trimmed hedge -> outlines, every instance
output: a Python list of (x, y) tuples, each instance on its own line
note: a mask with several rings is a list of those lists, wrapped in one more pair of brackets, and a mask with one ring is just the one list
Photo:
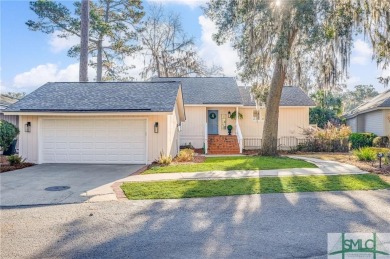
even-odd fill
[(374, 138), (378, 137), (377, 136), (376, 134), (372, 133), (351, 133), (349, 137), (349, 141), (351, 144), (351, 148), (353, 149), (357, 149), (363, 147), (372, 147)]

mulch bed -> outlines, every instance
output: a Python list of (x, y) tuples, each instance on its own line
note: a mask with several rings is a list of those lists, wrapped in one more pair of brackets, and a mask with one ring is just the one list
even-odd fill
[(23, 163), (21, 164), (12, 166), (8, 164), (1, 164), (0, 167), (0, 173), (2, 173), (6, 172), (20, 169), (36, 165), (33, 163)]
[(7, 156), (1, 155), (0, 156), (0, 173), (9, 172), (7, 171), (12, 171), (28, 167), (35, 165), (34, 163), (29, 163), (25, 162), (21, 164), (17, 165), (15, 165), (11, 166), (8, 161), (7, 158)]

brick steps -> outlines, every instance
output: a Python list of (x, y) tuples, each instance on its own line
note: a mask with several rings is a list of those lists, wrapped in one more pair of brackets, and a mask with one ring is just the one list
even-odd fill
[(209, 135), (208, 138), (208, 154), (240, 154), (240, 150), (239, 145), (237, 138), (237, 136), (233, 135)]

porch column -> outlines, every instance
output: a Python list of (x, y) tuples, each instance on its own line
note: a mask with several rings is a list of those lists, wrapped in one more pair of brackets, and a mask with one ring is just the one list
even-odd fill
[[(239, 116), (238, 107), (236, 107), (236, 126), (238, 123), (238, 118)], [(237, 136), (237, 133), (236, 134)]]

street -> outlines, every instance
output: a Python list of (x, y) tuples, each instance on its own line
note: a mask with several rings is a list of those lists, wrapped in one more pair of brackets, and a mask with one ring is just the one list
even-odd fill
[(294, 258), (327, 258), (327, 233), (350, 232), (390, 232), (390, 191), (386, 190), (372, 191), (272, 194), (174, 200), (119, 201), (27, 207), (2, 207), (1, 212), (1, 258)]

